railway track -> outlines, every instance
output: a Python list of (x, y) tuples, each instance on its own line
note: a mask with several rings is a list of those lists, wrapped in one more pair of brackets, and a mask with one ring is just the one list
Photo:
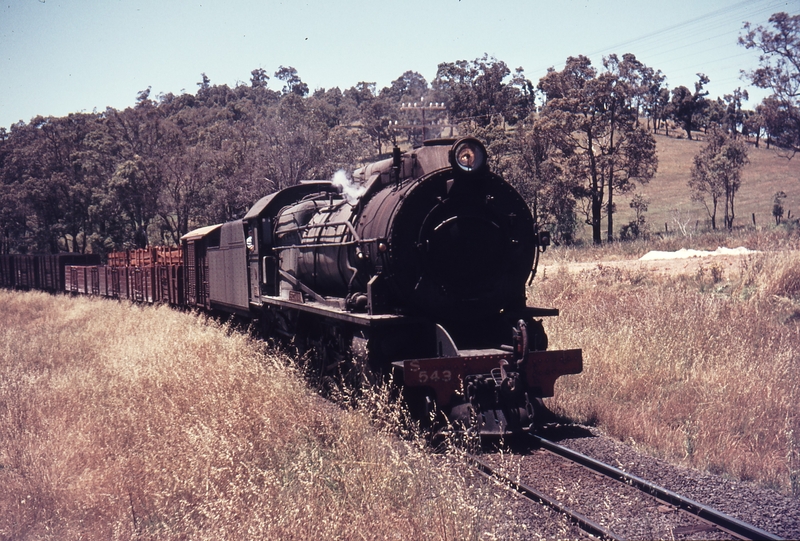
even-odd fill
[(483, 475), (501, 481), (524, 497), (548, 507), (559, 513), (563, 514), (582, 530), (594, 536), (602, 539), (613, 540), (621, 539), (613, 534), (610, 530), (554, 498), (524, 483), (516, 481), (498, 471), (487, 462), (474, 455), (468, 455), (469, 462)]
[[(539, 449), (587, 469), (594, 474), (637, 490), (649, 497), (654, 499), (662, 506), (667, 506), (694, 518), (701, 525), (676, 528), (672, 532), (675, 537), (691, 536), (700, 532), (715, 530), (727, 538), (747, 540), (776, 540), (783, 539), (751, 524), (746, 523), (710, 507), (666, 489), (629, 473), (538, 436), (533, 435), (531, 442), (532, 447)], [(588, 515), (577, 510), (576, 506), (570, 505), (547, 493), (519, 480), (514, 480), (478, 456), (469, 455), (470, 462), (481, 474), (501, 481), (524, 497), (548, 507), (568, 517), (570, 521), (582, 530), (595, 537), (612, 540), (625, 539), (622, 535), (613, 531)]]

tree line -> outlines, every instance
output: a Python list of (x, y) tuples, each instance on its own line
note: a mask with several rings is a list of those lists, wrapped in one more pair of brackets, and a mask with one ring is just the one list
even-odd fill
[[(663, 72), (644, 65), (632, 54), (610, 55), (597, 67), (585, 56), (569, 57), (562, 70), (551, 69), (535, 85), (520, 68), (513, 71), (503, 62), (489, 56), (440, 64), (432, 82), (410, 70), (381, 90), (373, 83), (361, 82), (348, 89), (310, 89), (294, 68), (281, 66), (271, 75), (282, 90), (269, 89), (271, 77), (264, 69), (252, 70), (249, 82), (234, 86), (216, 85), (203, 73), (195, 94), (151, 96), (149, 88), (140, 92), (131, 108), (37, 118), (0, 129), (0, 249), (3, 253), (32, 251), (106, 252), (122, 248), (178, 243), (181, 236), (194, 227), (239, 218), (257, 198), (305, 179), (324, 179), (386, 155), (393, 145), (413, 146), (428, 138), (471, 134), (484, 139), (491, 153), (493, 167), (522, 193), (541, 226), (549, 228), (558, 242), (572, 243), (581, 220), (591, 225), (593, 242), (639, 234), (647, 201), (633, 197), (637, 220), (615, 230), (615, 197), (652, 180), (658, 165), (653, 134), (677, 126), (690, 138), (700, 129), (712, 134), (705, 158), (697, 158), (690, 188), (697, 199), (706, 203), (714, 226), (723, 173), (707, 164), (744, 135), (789, 153), (797, 152), (800, 139), (797, 54), (800, 18), (777, 13), (769, 20), (775, 29), (745, 25), (741, 45), (763, 51), (761, 68), (749, 75), (754, 84), (774, 92), (752, 111), (742, 108), (748, 96), (742, 89), (712, 101), (704, 89), (710, 80), (700, 73), (692, 91), (684, 86), (668, 89)], [(733, 222), (733, 197), (725, 201), (726, 226)]]

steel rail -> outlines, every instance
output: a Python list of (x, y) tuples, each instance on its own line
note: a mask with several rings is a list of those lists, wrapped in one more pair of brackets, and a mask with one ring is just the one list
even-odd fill
[(664, 502), (695, 516), (740, 539), (749, 540), (772, 540), (779, 541), (783, 539), (753, 525), (744, 522), (710, 507), (649, 482), (637, 476), (628, 473), (575, 451), (545, 439), (537, 435), (530, 435), (540, 447), (607, 477), (626, 483)]
[(541, 492), (532, 487), (511, 479), (495, 470), (491, 465), (474, 455), (468, 454), (467, 458), (478, 471), (484, 476), (504, 482), (521, 495), (530, 500), (547, 506), (557, 512), (565, 515), (575, 524), (584, 531), (601, 539), (621, 541), (622, 539), (600, 524)]

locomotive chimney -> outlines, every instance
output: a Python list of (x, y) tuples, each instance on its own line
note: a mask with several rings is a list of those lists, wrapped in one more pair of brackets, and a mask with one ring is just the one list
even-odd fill
[(393, 149), (392, 158), (393, 159), (392, 166), (392, 175), (393, 173), (395, 183), (399, 185), (400, 181), (400, 171), (402, 163), (401, 151), (399, 147), (395, 146)]

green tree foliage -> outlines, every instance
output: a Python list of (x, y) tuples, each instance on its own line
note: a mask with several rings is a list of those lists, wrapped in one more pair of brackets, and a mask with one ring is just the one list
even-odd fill
[(792, 157), (794, 152), (791, 148), (790, 136), (792, 127), (792, 122), (790, 116), (786, 114), (786, 109), (780, 100), (776, 99), (775, 96), (769, 96), (762, 101), (762, 103), (757, 106), (756, 110), (761, 117), (766, 135), (767, 149), (776, 144), (778, 148), (789, 149), (788, 157)]
[(395, 103), (412, 102), (418, 98), (421, 103), (428, 94), (430, 90), (429, 86), (425, 78), (417, 72), (413, 71), (407, 71), (390, 84), (390, 86), (385, 88), (380, 91), (381, 96)]
[(604, 209), (608, 217), (608, 238), (613, 240), (613, 196), (615, 192), (626, 193), (635, 188), (635, 182), (647, 183), (654, 176), (657, 166), (655, 142), (650, 134), (639, 125), (637, 111), (633, 103), (636, 95), (622, 76), (619, 60), (613, 56), (606, 60), (606, 70), (599, 74), (586, 56), (569, 57), (563, 70), (558, 72), (551, 68), (538, 84), (547, 101), (535, 121), (540, 133), (546, 133), (560, 153), (559, 162), (567, 177), (578, 179), (581, 185), (579, 196), (584, 203), (583, 212), (592, 228), (593, 242), (602, 242), (602, 220)]
[[(3, 163), (1, 173), (5, 192), (2, 216), (4, 232), (7, 236), (12, 229), (18, 234), (13, 244), (32, 250), (51, 250), (86, 251), (89, 245), (98, 240), (89, 233), (94, 230), (112, 229), (113, 218), (104, 213), (103, 200), (106, 182), (113, 168), (114, 143), (102, 135), (102, 119), (99, 115), (75, 114), (63, 118), (37, 117), (28, 125), (20, 124), (13, 126), (8, 138), (3, 143)], [(10, 250), (12, 242), (8, 240), (5, 247)]]
[(741, 185), (741, 171), (749, 161), (745, 144), (741, 141), (733, 138), (722, 130), (715, 128), (710, 131), (707, 144), (699, 154), (695, 156), (690, 179), (688, 183), (692, 193), (692, 199), (702, 203), (705, 207), (712, 224), (712, 228), (716, 230), (716, 215), (719, 203), (724, 203), (724, 221), (726, 229), (732, 229), (735, 216), (735, 197)]
[(764, 119), (759, 110), (760, 106), (756, 106), (755, 110), (743, 110), (742, 134), (747, 137), (751, 136), (755, 137), (755, 147), (759, 148), (762, 135), (765, 129)]
[(669, 111), (672, 118), (683, 127), (688, 139), (692, 139), (692, 130), (697, 129), (697, 121), (703, 114), (708, 106), (705, 96), (709, 93), (703, 90), (704, 86), (709, 83), (709, 78), (701, 73), (697, 73), (698, 80), (695, 84), (695, 91), (693, 92), (683, 85), (673, 89), (671, 98)]
[(259, 68), (251, 71), (251, 84), (252, 88), (257, 88), (266, 89), (269, 81), (269, 77), (266, 72), (263, 68)]
[(664, 126), (665, 131), (665, 135), (669, 135), (669, 130), (667, 121), (670, 113), (670, 93), (668, 89), (659, 85), (654, 91), (653, 94), (648, 96), (648, 102), (645, 109), (647, 113), (649, 122), (651, 119), (653, 132), (657, 133), (661, 126)]
[[(150, 99), (148, 94), (142, 93), (134, 107), (110, 115), (108, 127), (112, 137), (120, 143), (119, 160), (109, 184), (110, 189), (128, 223), (129, 236), (136, 247), (148, 246), (151, 226), (158, 228), (159, 204), (162, 193), (169, 181), (168, 161), (181, 153), (185, 140), (185, 135), (170, 113), (177, 108), (177, 104), (168, 99), (165, 107)], [(214, 91), (204, 74), (198, 96), (211, 102)], [(160, 241), (163, 236), (159, 233), (153, 238)]]
[(306, 102), (296, 93), (286, 93), (277, 107), (269, 110), (267, 115), (260, 119), (257, 125), (264, 135), (262, 151), (264, 155), (267, 176), (277, 190), (294, 185), (303, 180), (317, 177), (317, 169), (322, 163), (325, 141), (324, 134), (321, 130), (321, 123), (311, 124)]
[(646, 237), (648, 232), (648, 225), (644, 213), (648, 211), (649, 200), (640, 194), (634, 195), (629, 204), (630, 208), (634, 210), (635, 214), (635, 219), (631, 221), (620, 229), (620, 238), (623, 240), (633, 240), (640, 237)]
[(319, 89), (315, 91), (311, 98), (318, 118), (325, 123), (328, 128), (332, 128), (346, 124), (348, 120), (347, 107), (346, 101), (342, 92), (337, 86), (331, 89)]
[(666, 79), (660, 70), (655, 70), (643, 64), (632, 53), (626, 53), (619, 59), (617, 55), (611, 54), (604, 62), (605, 66), (616, 73), (620, 80), (625, 83), (630, 96), (630, 104), (635, 110), (638, 115), (646, 116), (648, 129), (652, 121), (653, 131), (657, 130), (660, 123), (664, 121), (665, 108), (669, 94), (664, 85)]
[(506, 176), (528, 202), (540, 226), (550, 231), (557, 242), (571, 244), (575, 239), (575, 235), (578, 224), (576, 216), (577, 201), (576, 196), (582, 193), (578, 178), (568, 175), (565, 166), (565, 154), (571, 151), (560, 146), (562, 141), (556, 138), (557, 134), (547, 129), (547, 125), (540, 122), (532, 115), (523, 125), (519, 126), (512, 141), (511, 147), (515, 152), (509, 155), (514, 158), (513, 165), (507, 169)]
[(296, 69), (292, 67), (288, 67), (280, 66), (278, 70), (275, 73), (275, 77), (280, 80), (284, 81), (285, 85), (282, 90), (283, 95), (294, 94), (301, 97), (305, 97), (309, 92), (308, 85), (301, 80)]
[(265, 70), (253, 70), (249, 86), (214, 85), (204, 73), (196, 94), (151, 96), (149, 88), (139, 93), (134, 106), (123, 110), (108, 109), (104, 113), (56, 118), (35, 118), (30, 124), (18, 123), (0, 137), (0, 229), (3, 251), (92, 251), (99, 254), (115, 249), (159, 243), (175, 244), (191, 228), (241, 217), (253, 202), (269, 192), (309, 178), (330, 178), (339, 167), (358, 165), (369, 153), (369, 141), (359, 128), (346, 127), (359, 113), (350, 116), (346, 101), (338, 88), (310, 96), (294, 69), (281, 67), (276, 77), (286, 83), (283, 94), (270, 90)]
[(395, 132), (392, 127), (398, 118), (399, 103), (395, 102), (386, 92), (379, 95), (376, 89), (376, 83), (362, 82), (344, 92), (345, 98), (354, 104), (354, 110), (364, 134), (368, 136), (372, 143), (377, 154), (382, 154), (384, 144), (394, 140)]
[(457, 121), (468, 121), (480, 127), (488, 126), (494, 117), (501, 117), (508, 123), (513, 125), (532, 111), (534, 106), (534, 87), (524, 76), (522, 69), (518, 68), (512, 78), (510, 68), (505, 63), (487, 55), (472, 61), (460, 60), (455, 62), (439, 64), (436, 76), (432, 83), (433, 90), (442, 97), (452, 118)]
[(8, 253), (19, 250), (20, 241), (26, 230), (26, 210), (24, 204), (24, 192), (18, 179), (18, 175), (13, 174), (13, 146), (9, 139), (9, 135), (5, 128), (0, 128), (0, 253)]
[(761, 51), (759, 68), (747, 74), (754, 85), (760, 88), (770, 89), (773, 93), (767, 106), (775, 118), (768, 129), (771, 138), (779, 145), (789, 151), (789, 158), (800, 149), (800, 15), (789, 16), (786, 12), (772, 14), (769, 20), (770, 26), (759, 26), (753, 29), (749, 22), (744, 25), (745, 34), (739, 37), (739, 43), (748, 49), (756, 49)]
[(747, 91), (737, 87), (731, 94), (724, 95), (723, 102), (725, 105), (725, 110), (722, 122), (728, 132), (732, 137), (736, 138), (740, 133), (744, 134), (745, 129), (745, 112), (742, 107), (745, 100), (746, 102), (749, 98)]

